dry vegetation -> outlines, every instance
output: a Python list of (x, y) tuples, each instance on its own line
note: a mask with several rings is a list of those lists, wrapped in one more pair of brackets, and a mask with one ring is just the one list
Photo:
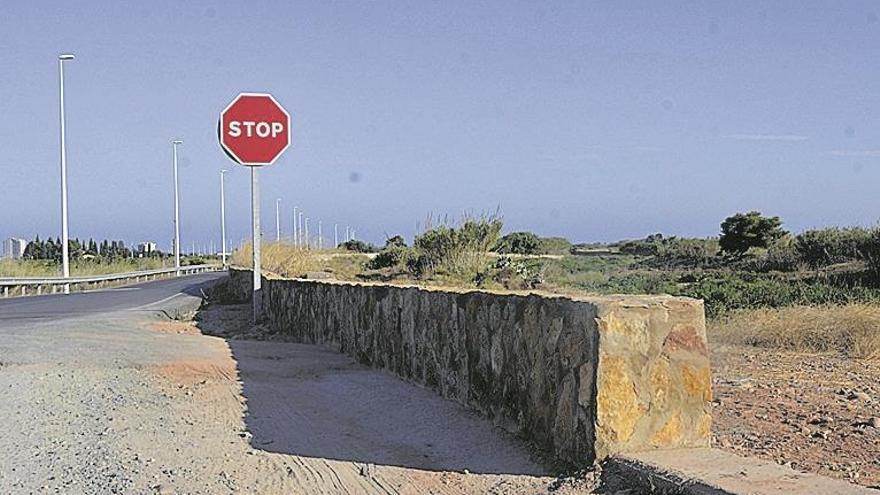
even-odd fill
[[(301, 277), (309, 272), (328, 272), (333, 273), (335, 277), (341, 280), (350, 280), (363, 270), (363, 267), (369, 258), (367, 255), (336, 250), (321, 250), (307, 249), (295, 247), (290, 243), (282, 241), (262, 244), (261, 259), (262, 270), (284, 277)], [(250, 243), (246, 243), (242, 249), (235, 251), (230, 259), (231, 265), (251, 268), (252, 264), (252, 248)]]
[[(164, 268), (163, 260), (158, 258), (136, 258), (101, 262), (77, 261), (71, 263), (71, 275), (76, 276), (83, 276), (98, 275)], [(49, 277), (60, 276), (60, 265), (53, 261), (35, 260), (10, 260), (0, 260), (0, 277)], [(169, 266), (173, 266), (172, 259)]]
[(863, 359), (880, 357), (880, 305), (849, 304), (840, 306), (821, 306), (817, 307), (797, 306), (783, 308), (746, 310), (734, 313), (730, 316), (709, 322), (709, 338), (719, 343), (748, 345), (757, 347), (816, 353), (834, 352), (849, 357)]

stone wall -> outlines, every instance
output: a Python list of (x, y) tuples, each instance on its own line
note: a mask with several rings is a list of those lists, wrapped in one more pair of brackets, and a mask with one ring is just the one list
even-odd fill
[[(502, 427), (536, 444), (566, 464), (583, 465), (613, 453), (659, 448), (709, 446), (711, 383), (702, 301), (668, 296), (604, 296), (571, 298), (541, 294), (501, 294), (479, 291), (455, 291), (373, 284), (263, 278), (263, 312), (273, 329), (292, 335), (299, 342), (329, 345), (365, 364), (390, 371), (477, 410)], [(231, 270), (233, 290), (246, 297), (250, 288), (250, 272)]]

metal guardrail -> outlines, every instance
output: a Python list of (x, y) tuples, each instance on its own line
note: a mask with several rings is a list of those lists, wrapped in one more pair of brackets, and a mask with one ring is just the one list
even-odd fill
[[(97, 287), (103, 287), (106, 283), (130, 280), (136, 282), (152, 280), (175, 274), (178, 270), (173, 268), (168, 268), (131, 272), (91, 276), (76, 276), (67, 278), (61, 277), (44, 277), (0, 278), (0, 292), (4, 298), (13, 296), (42, 295), (44, 288), (48, 289), (52, 294), (57, 293), (59, 288), (67, 286), (87, 285), (92, 284)], [(182, 275), (222, 270), (222, 266), (216, 265), (192, 265), (190, 266), (181, 266), (178, 272)], [(28, 288), (33, 288), (32, 292), (28, 292)]]

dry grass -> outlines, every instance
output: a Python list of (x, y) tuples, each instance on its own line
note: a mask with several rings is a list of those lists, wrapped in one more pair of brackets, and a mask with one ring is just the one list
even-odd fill
[[(307, 272), (313, 272), (324, 271), (333, 273), (338, 280), (354, 280), (357, 274), (362, 273), (364, 265), (368, 259), (367, 255), (334, 250), (320, 250), (295, 247), (289, 242), (282, 242), (263, 243), (261, 255), (262, 270), (284, 277), (300, 277)], [(236, 266), (252, 268), (252, 246), (248, 243), (241, 249), (234, 252), (231, 258), (231, 263)]]
[[(86, 276), (128, 272), (144, 270), (157, 269), (165, 267), (162, 259), (152, 258), (136, 258), (101, 262), (78, 260), (72, 261), (70, 269), (72, 276)], [(6, 260), (0, 260), (0, 277), (53, 277), (61, 275), (61, 266), (52, 261), (32, 260)], [(173, 267), (173, 259), (166, 264)]]
[(742, 311), (725, 318), (709, 322), (709, 339), (715, 342), (806, 352), (835, 352), (850, 357), (863, 359), (880, 358), (880, 306), (853, 304), (852, 305), (811, 307), (798, 306), (776, 309), (761, 309)]

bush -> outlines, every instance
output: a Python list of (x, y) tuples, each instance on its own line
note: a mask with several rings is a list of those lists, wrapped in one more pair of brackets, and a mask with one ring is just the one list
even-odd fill
[(377, 269), (390, 268), (397, 266), (406, 267), (409, 260), (415, 257), (414, 250), (405, 246), (392, 246), (386, 248), (381, 251), (367, 264), (367, 268), (377, 270)]
[(355, 240), (353, 239), (340, 244), (339, 247), (348, 251), (363, 253), (373, 253), (378, 251), (377, 247), (373, 245), (360, 240)]
[(619, 246), (619, 253), (636, 256), (654, 256), (658, 254), (660, 249), (660, 243), (652, 238), (650, 241), (650, 235), (649, 238), (644, 240), (633, 240), (622, 242)]
[(834, 264), (866, 259), (866, 251), (870, 250), (870, 244), (876, 233), (867, 229), (855, 227), (856, 228), (829, 228), (806, 231), (796, 236), (795, 247), (801, 259), (812, 268), (817, 268)]
[(870, 274), (872, 275), (875, 283), (880, 282), (880, 228), (873, 230), (869, 239), (863, 246), (861, 253), (868, 266)]
[(407, 247), (405, 240), (401, 235), (396, 235), (391, 237), (386, 240), (384, 248), (386, 249), (394, 247)]
[(792, 245), (777, 245), (768, 249), (765, 255), (747, 261), (739, 266), (742, 270), (758, 272), (769, 272), (773, 271), (788, 272), (792, 272), (801, 269), (803, 261), (796, 247)]
[(499, 217), (493, 215), (476, 218), (466, 218), (458, 228), (443, 225), (428, 229), (414, 239), (414, 254), (407, 261), (408, 268), (418, 278), (440, 271), (458, 278), (473, 281), (477, 274), (485, 271), (489, 264), (488, 254), (491, 248), (497, 244), (503, 223)]
[(502, 237), (495, 246), (495, 251), (501, 254), (511, 254), (532, 255), (539, 254), (541, 245), (541, 240), (536, 234), (529, 232), (513, 232)]

